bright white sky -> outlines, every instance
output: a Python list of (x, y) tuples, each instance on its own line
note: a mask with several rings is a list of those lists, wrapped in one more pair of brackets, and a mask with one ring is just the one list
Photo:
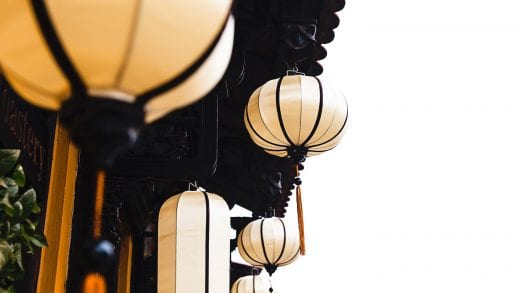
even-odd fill
[[(333, 151), (308, 160), (303, 175), (303, 187), (308, 255), (274, 273), (273, 282), (276, 293), (316, 292), (353, 293), (520, 293), (520, 2), (516, 0), (391, 0), (349, 0), (341, 15), (335, 41), (327, 47), (329, 54), (324, 63), (324, 76), (338, 85), (349, 101), (350, 113), (347, 132), (341, 145)], [(296, 217), (293, 213), (288, 216), (295, 221)]]

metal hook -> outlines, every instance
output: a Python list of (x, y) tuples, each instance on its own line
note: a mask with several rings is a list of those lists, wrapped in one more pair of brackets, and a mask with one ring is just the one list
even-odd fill
[(199, 187), (197, 181), (192, 182), (194, 183), (190, 182), (188, 184), (188, 190), (191, 191), (192, 191), (192, 186), (195, 190), (199, 190)]
[(294, 66), (290, 69), (287, 70), (286, 73), (287, 76), (292, 75), (305, 75), (305, 73), (304, 72), (300, 72), (298, 67), (296, 65)]

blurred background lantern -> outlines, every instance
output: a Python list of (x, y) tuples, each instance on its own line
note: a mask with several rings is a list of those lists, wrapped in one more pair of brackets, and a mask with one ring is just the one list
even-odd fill
[(248, 275), (250, 276), (245, 276), (238, 279), (232, 286), (231, 293), (269, 293), (270, 286), (268, 281), (263, 277), (259, 275)]
[[(105, 170), (116, 154), (126, 146), (135, 142), (142, 127), (173, 110), (187, 105), (201, 98), (214, 88), (226, 70), (233, 46), (234, 22), (230, 14), (232, 0), (151, 1), (141, 0), (90, 1), (74, 0), (6, 0), (0, 2), (0, 70), (12, 87), (22, 98), (39, 107), (51, 110), (60, 110), (59, 118), (63, 125), (70, 130), (73, 141), (80, 146), (82, 159), (87, 164), (85, 177), (91, 178), (83, 187), (92, 197), (92, 229), (91, 237), (94, 242), (108, 244), (101, 236)], [(96, 262), (98, 247), (96, 243), (87, 247), (85, 265), (84, 292), (104, 292), (106, 288), (102, 274), (104, 268), (113, 265)], [(79, 292), (80, 288), (73, 288), (73, 292)]]
[[(287, 72), (292, 74), (269, 81), (254, 91), (249, 100), (244, 113), (244, 120), (246, 127), (253, 142), (270, 154), (281, 157), (289, 157), (293, 162), (296, 169), (296, 175), (299, 176), (299, 166), (307, 157), (325, 152), (335, 147), (340, 141), (343, 135), (348, 115), (348, 107), (345, 99), (341, 93), (324, 83), (316, 77), (303, 75), (296, 70)], [(300, 186), (301, 182), (300, 178), (296, 178), (297, 187), (296, 191), (301, 255), (305, 254), (303, 211)]]
[(157, 283), (158, 292), (177, 293), (189, 292), (194, 293), (217, 293), (229, 291), (230, 265), (229, 259), (230, 243), (230, 218), (228, 205), (220, 196), (202, 191), (187, 191), (172, 197), (165, 201), (160, 210), (158, 224), (158, 274)]
[(250, 264), (256, 267), (264, 267), (271, 276), (279, 266), (284, 266), (289, 264), (296, 260), (299, 254), (299, 250), (298, 235), (292, 229), (288, 229), (282, 219), (277, 217), (270, 217), (253, 221), (243, 228), (238, 237), (238, 246), (241, 257)]

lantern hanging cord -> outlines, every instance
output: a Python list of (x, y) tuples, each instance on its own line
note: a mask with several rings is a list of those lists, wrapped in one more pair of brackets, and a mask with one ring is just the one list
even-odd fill
[[(298, 224), (299, 228), (300, 248), (300, 254), (304, 256), (306, 252), (305, 247), (305, 239), (304, 226), (303, 209), (302, 202), (301, 187), (299, 183), (296, 188), (296, 200), (297, 204)], [(298, 178), (299, 174), (299, 168), (298, 164), (295, 164), (296, 171), (296, 175)]]
[[(104, 170), (99, 170), (96, 175), (96, 192), (94, 201), (93, 224), (93, 229), (92, 233), (95, 240), (99, 240), (101, 238), (102, 230), (102, 218), (104, 201), (104, 197), (105, 177), (106, 175)], [(104, 277), (97, 272), (91, 272), (84, 277), (82, 293), (105, 293), (107, 289), (106, 286), (106, 281)]]

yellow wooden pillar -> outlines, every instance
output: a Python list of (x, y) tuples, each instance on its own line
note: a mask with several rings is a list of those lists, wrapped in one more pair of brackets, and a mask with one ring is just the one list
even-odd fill
[(78, 164), (78, 149), (72, 144), (68, 132), (57, 122), (55, 131), (51, 171), (46, 211), (44, 231), (48, 241), (49, 246), (42, 249), (37, 288), (37, 293), (60, 293), (65, 292), (65, 287), (67, 276), (69, 251), (72, 227), (72, 219), (74, 204), (74, 198), (76, 177)]
[(133, 251), (132, 240), (131, 234), (122, 239), (120, 246), (119, 262), (118, 267), (118, 293), (130, 293), (131, 285), (132, 258)]
[[(72, 143), (68, 132), (58, 121), (55, 131), (50, 179), (47, 202), (44, 231), (48, 241), (48, 247), (42, 248), (37, 288), (37, 293), (65, 293), (69, 259), (69, 255), (75, 194), (75, 187), (78, 165), (78, 150)], [(131, 234), (122, 239), (120, 250), (118, 269), (118, 293), (129, 293), (131, 284), (132, 257), (133, 251)]]

